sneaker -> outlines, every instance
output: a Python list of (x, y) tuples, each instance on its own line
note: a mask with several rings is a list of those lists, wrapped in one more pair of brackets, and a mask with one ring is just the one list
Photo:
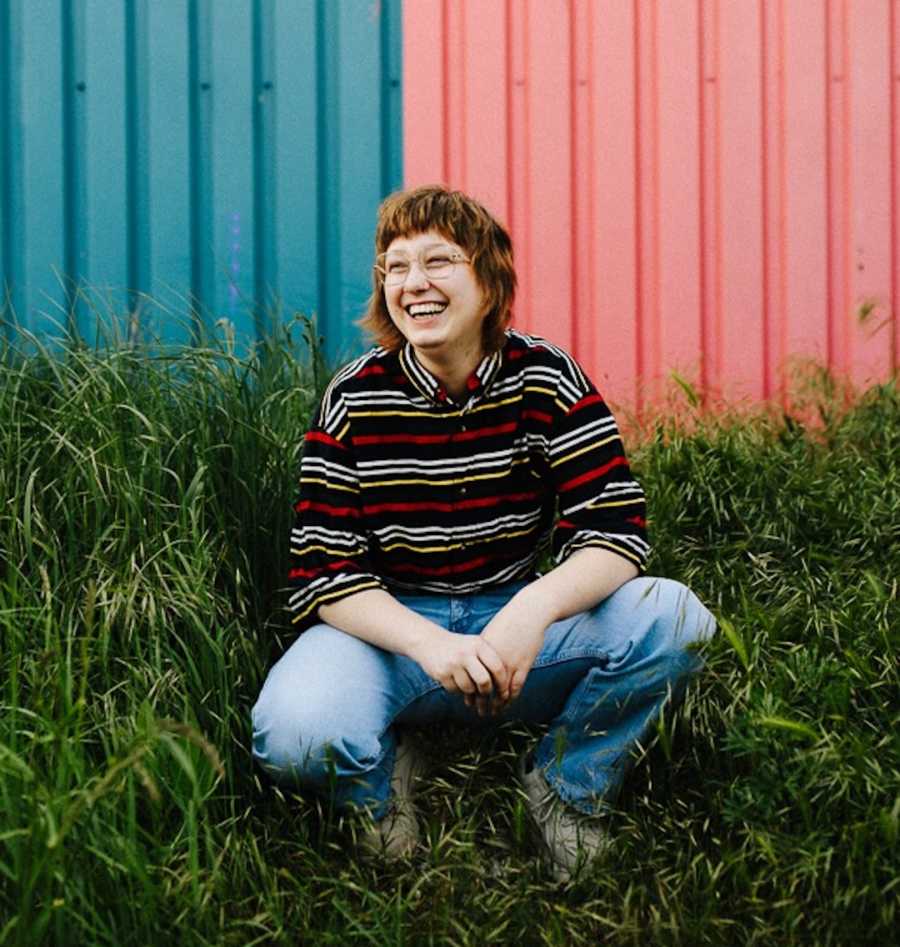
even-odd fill
[(611, 837), (604, 826), (602, 817), (587, 815), (565, 805), (553, 789), (548, 784), (541, 770), (535, 766), (529, 769), (528, 754), (521, 758), (519, 775), (525, 794), (526, 806), (543, 844), (553, 864), (554, 872), (558, 880), (569, 880), (584, 866), (606, 850), (611, 845)]
[(392, 859), (410, 855), (418, 844), (420, 835), (413, 797), (414, 783), (427, 770), (427, 762), (413, 742), (408, 739), (398, 741), (391, 783), (391, 795), (389, 811), (382, 819), (371, 823), (361, 840), (363, 846), (372, 854)]

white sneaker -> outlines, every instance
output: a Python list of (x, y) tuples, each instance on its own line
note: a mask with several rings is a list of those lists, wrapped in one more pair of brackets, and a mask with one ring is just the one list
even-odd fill
[(521, 758), (519, 769), (520, 778), (525, 794), (526, 806), (545, 848), (551, 859), (557, 879), (568, 880), (581, 868), (610, 847), (612, 840), (603, 823), (602, 817), (586, 815), (564, 804), (547, 782), (541, 770), (536, 765), (529, 771), (526, 766), (527, 754)]
[(427, 761), (412, 741), (405, 738), (398, 741), (391, 783), (391, 795), (388, 812), (381, 820), (371, 823), (361, 840), (362, 844), (370, 853), (392, 859), (408, 856), (415, 850), (420, 838), (420, 832), (414, 804), (414, 785), (427, 769)]

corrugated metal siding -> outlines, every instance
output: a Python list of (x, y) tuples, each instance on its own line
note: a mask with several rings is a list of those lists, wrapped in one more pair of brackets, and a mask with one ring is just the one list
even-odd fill
[[(0, 282), (7, 296), (7, 331), (12, 333), (12, 317), (38, 336), (53, 337), (71, 316), (86, 339), (94, 335), (101, 311), (112, 313), (121, 331), (176, 342), (191, 341), (200, 325), (228, 319), (241, 340), (261, 334), (278, 307), (317, 314), (330, 354), (348, 353), (361, 345), (353, 320), (360, 315), (370, 289), (371, 242), (377, 201), (401, 183), (400, 0), (0, 0)], [(87, 300), (75, 290), (90, 286)]]
[(521, 288), (515, 322), (573, 349), (610, 397), (636, 406), (655, 394), (673, 369), (726, 397), (778, 397), (793, 359), (812, 357), (863, 382), (885, 378), (900, 362), (900, 337), (895, 319), (900, 283), (900, 2), (894, 0), (410, 0), (404, 4), (404, 120), (406, 185), (445, 181), (477, 194), (510, 225), (516, 246)]

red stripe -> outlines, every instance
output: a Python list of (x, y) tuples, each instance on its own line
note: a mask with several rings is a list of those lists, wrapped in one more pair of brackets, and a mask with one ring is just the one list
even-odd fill
[(305, 441), (313, 441), (327, 444), (331, 446), (336, 447), (342, 450), (347, 450), (346, 446), (339, 441), (329, 435), (322, 432), (310, 431), (305, 436)]
[(294, 505), (294, 511), (298, 513), (307, 511), (319, 512), (334, 516), (345, 516), (355, 518), (359, 518), (359, 510), (355, 507), (338, 507), (322, 503), (318, 503), (307, 500), (303, 500)]
[(634, 524), (642, 528), (646, 527), (646, 521), (644, 517), (640, 516), (635, 516), (626, 518), (626, 522)]
[(367, 366), (358, 372), (354, 377), (359, 378), (365, 377), (369, 375), (382, 375), (386, 374), (385, 367), (376, 364)]
[(363, 507), (364, 514), (368, 516), (384, 512), (404, 512), (427, 511), (452, 512), (464, 509), (470, 509), (483, 508), (497, 505), (502, 502), (523, 502), (532, 500), (540, 496), (536, 490), (522, 493), (466, 500), (453, 503), (427, 502), (405, 503), (386, 503), (367, 505)]
[(522, 412), (522, 419), (533, 419), (548, 424), (552, 424), (553, 417), (550, 414), (536, 410), (529, 409)]
[(438, 576), (454, 574), (465, 572), (483, 565), (491, 561), (491, 556), (480, 556), (466, 562), (436, 567), (417, 566), (409, 564), (391, 566), (390, 571), (394, 573), (411, 573), (432, 576)]
[(472, 374), (468, 379), (466, 384), (468, 389), (472, 391), (476, 390), (480, 385), (480, 381), (476, 375)]
[(315, 569), (310, 569), (294, 568), (289, 571), (289, 578), (313, 578), (327, 571), (334, 571), (345, 568), (349, 566), (351, 571), (359, 571), (359, 566), (350, 560), (342, 560), (323, 567)]
[(566, 492), (585, 483), (603, 476), (611, 469), (618, 466), (627, 466), (627, 459), (623, 456), (617, 456), (609, 462), (601, 467), (587, 472), (563, 483), (559, 488), (560, 493)]
[(422, 435), (402, 434), (380, 435), (363, 435), (352, 437), (353, 446), (365, 446), (375, 444), (392, 444), (401, 443), (424, 444), (447, 443), (452, 439), (458, 441), (466, 441), (513, 432), (516, 428), (515, 422), (448, 435)]
[(605, 404), (604, 400), (599, 393), (593, 393), (585, 396), (573, 405), (569, 410), (570, 415), (584, 408), (594, 404)]
[(429, 435), (394, 434), (390, 435), (362, 435), (352, 437), (353, 446), (360, 446), (376, 444), (414, 443), (421, 444), (448, 443), (452, 435), (447, 434)]

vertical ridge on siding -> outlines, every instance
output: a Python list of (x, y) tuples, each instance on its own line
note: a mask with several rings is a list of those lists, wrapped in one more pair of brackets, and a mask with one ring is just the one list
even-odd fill
[(277, 258), (275, 247), (276, 225), (275, 221), (277, 189), (275, 175), (276, 129), (274, 47), (274, 16), (271, 4), (255, 0), (252, 13), (253, 115), (254, 277), (255, 281), (254, 304), (254, 321), (257, 338), (262, 338), (272, 330), (276, 312)]
[[(634, 228), (635, 290), (634, 362), (636, 369), (636, 384), (644, 376), (646, 367), (645, 352), (641, 343), (644, 337), (644, 319), (646, 302), (644, 253), (645, 239), (645, 194), (643, 186), (644, 148), (641, 117), (641, 94), (644, 70), (642, 42), (643, 20), (641, 13), (641, 0), (633, 0), (634, 29), (633, 36), (633, 83), (636, 91), (633, 109), (634, 165), (634, 191), (635, 199), (634, 214), (635, 224)], [(643, 406), (644, 396), (641, 384), (637, 384), (633, 394), (635, 406), (639, 411)]]
[(381, 117), (380, 158), (381, 170), (381, 190), (384, 195), (390, 193), (402, 187), (402, 150), (396, 146), (402, 142), (402, 106), (401, 87), (402, 65), (401, 21), (398, 3), (389, 3), (382, 6), (380, 11), (379, 36), (381, 71), (381, 85), (379, 101)]
[(143, 305), (151, 287), (151, 251), (150, 237), (151, 227), (149, 193), (148, 90), (149, 80), (147, 0), (129, 0), (126, 9), (125, 101), (126, 105), (126, 204), (128, 321), (128, 339), (133, 342), (137, 340)]
[(341, 248), (339, 219), (341, 211), (339, 185), (340, 160), (338, 116), (339, 104), (337, 46), (338, 12), (330, 0), (317, 0), (316, 15), (317, 150), (317, 236), (319, 265), (318, 270), (318, 314), (320, 327), (337, 320), (341, 274), (340, 259)]
[(210, 242), (212, 233), (212, 156), (211, 147), (214, 86), (211, 63), (210, 0), (190, 0), (188, 12), (189, 58), (190, 173), (190, 231), (192, 330), (196, 340), (211, 330), (210, 317), (214, 309), (213, 256)]
[(890, 330), (892, 337), (892, 368), (895, 373), (900, 369), (900, 96), (897, 91), (900, 80), (900, 16), (898, 12), (898, 0), (891, 0), (889, 11), (889, 24), (891, 49), (890, 66), (891, 163), (891, 254), (892, 268), (890, 298)]
[(11, 0), (0, 5), (0, 115), (0, 313), (7, 338), (12, 340), (15, 329), (14, 321), (24, 318), (26, 310), (23, 251), (26, 220), (23, 208), (22, 170), (21, 61), (22, 53), (20, 0)]
[(709, 336), (708, 323), (710, 313), (709, 292), (709, 269), (707, 259), (709, 198), (708, 194), (707, 119), (707, 87), (713, 79), (706, 62), (707, 47), (705, 37), (704, 0), (697, 0), (697, 53), (695, 66), (698, 78), (697, 89), (698, 133), (697, 187), (698, 199), (698, 294), (700, 351), (699, 356), (699, 381), (702, 397), (706, 397), (710, 387), (710, 379), (708, 359)]
[(85, 339), (90, 335), (90, 321), (81, 289), (89, 280), (89, 267), (86, 232), (88, 209), (85, 166), (85, 118), (87, 90), (84, 63), (84, 7), (80, 4), (67, 3), (62, 5), (62, 66), (63, 146), (65, 155), (63, 167), (64, 290), (69, 331)]
[[(766, 13), (772, 10), (773, 4), (766, 4), (764, 0), (758, 0), (759, 33), (760, 37), (759, 80), (761, 91), (760, 102), (761, 214), (761, 324), (762, 328), (761, 349), (761, 394), (766, 399), (771, 393), (770, 359), (771, 355), (770, 323), (771, 313), (770, 295), (773, 281), (770, 269), (778, 263), (778, 257), (772, 253), (771, 243), (773, 239), (772, 212), (780, 197), (777, 174), (773, 174), (770, 151), (773, 137), (778, 148), (782, 145), (776, 129), (774, 137), (769, 123), (773, 121), (777, 124), (777, 104), (770, 103), (781, 80), (780, 70), (775, 71), (774, 79), (769, 73), (771, 38), (769, 34), (771, 28)], [(780, 5), (780, 0), (775, 0), (774, 7)]]

